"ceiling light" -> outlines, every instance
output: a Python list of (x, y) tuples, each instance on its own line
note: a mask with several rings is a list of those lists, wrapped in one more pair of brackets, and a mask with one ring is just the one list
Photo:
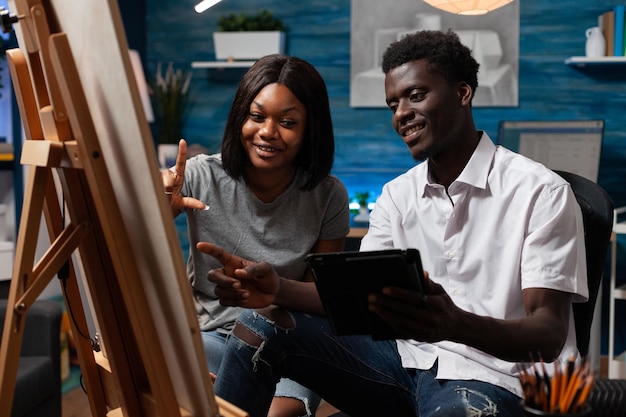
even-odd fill
[(512, 2), (514, 0), (424, 0), (424, 2), (434, 7), (454, 14), (465, 15), (482, 15)]
[(222, 0), (203, 0), (195, 6), (194, 9), (196, 13), (202, 13), (211, 7), (215, 5), (221, 1)]

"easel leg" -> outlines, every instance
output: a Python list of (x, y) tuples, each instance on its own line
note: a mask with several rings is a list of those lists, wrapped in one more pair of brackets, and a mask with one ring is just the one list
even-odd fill
[(16, 306), (16, 301), (21, 297), (31, 281), (31, 275), (43, 205), (46, 185), (49, 170), (36, 166), (29, 174), (25, 194), (25, 198), (16, 248), (15, 262), (7, 306), (7, 312), (4, 325), (2, 341), (0, 348), (0, 399), (0, 416), (7, 416), (11, 414), (12, 404), (25, 323), (25, 315), (29, 306), (22, 305)]
[[(59, 276), (67, 311), (70, 315), (70, 323), (72, 334), (75, 335), (76, 348), (86, 390), (89, 395), (91, 412), (92, 417), (105, 417), (107, 409), (105, 399), (93, 352), (94, 347), (88, 332), (88, 324), (83, 307), (77, 278), (73, 262), (68, 258), (68, 265), (67, 276)], [(60, 207), (58, 203), (57, 190), (52, 180), (50, 180), (47, 187), (44, 213), (48, 230), (50, 236), (59, 236), (64, 230), (62, 211), (65, 207)]]

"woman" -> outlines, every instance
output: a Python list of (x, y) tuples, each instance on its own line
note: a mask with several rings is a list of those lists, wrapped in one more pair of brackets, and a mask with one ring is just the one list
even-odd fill
[[(177, 162), (173, 169), (163, 171), (163, 181), (175, 216), (184, 210), (187, 216), (191, 245), (188, 268), (209, 368), (212, 372), (228, 372), (219, 369), (224, 343), (242, 309), (238, 307), (221, 306), (214, 292), (215, 285), (207, 280), (207, 271), (221, 267), (218, 261), (200, 252), (196, 247), (197, 242), (212, 242), (246, 259), (270, 261), (281, 276), (296, 280), (310, 280), (304, 259), (310, 252), (329, 252), (342, 250), (349, 227), (348, 195), (342, 183), (330, 174), (334, 155), (334, 137), (326, 87), (322, 78), (312, 65), (300, 59), (283, 55), (269, 55), (257, 61), (243, 77), (236, 92), (227, 122), (219, 155), (200, 155), (186, 161), (186, 143), (181, 140)], [(313, 415), (320, 399), (313, 392), (285, 378), (278, 385), (269, 416), (292, 416)], [(296, 295), (287, 304), (303, 302)]]

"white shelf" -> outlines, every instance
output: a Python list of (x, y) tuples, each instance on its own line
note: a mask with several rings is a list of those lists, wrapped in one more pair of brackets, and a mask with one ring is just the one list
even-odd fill
[[(0, 281), (4, 281), (11, 280), (12, 276), (13, 263), (15, 248), (15, 244), (11, 241), (0, 241), (0, 265), (3, 265), (0, 268)], [(4, 214), (0, 217), (4, 222)]]
[(622, 352), (622, 353), (614, 358), (610, 359), (609, 366), (609, 372), (608, 379), (626, 379), (626, 352)]
[(191, 68), (204, 69), (216, 69), (239, 68), (248, 68), (252, 66), (256, 61), (195, 61), (191, 63)]
[(598, 66), (615, 65), (626, 64), (626, 56), (617, 56), (595, 57), (577, 56), (573, 56), (566, 59), (565, 62), (566, 65), (578, 67), (585, 67), (587, 66), (591, 67)]
[(619, 234), (626, 234), (626, 222), (617, 222), (614, 224), (613, 231), (614, 233)]
[[(609, 357), (608, 368), (609, 378), (617, 378), (621, 379), (626, 378), (626, 352), (619, 353), (615, 352), (615, 330), (617, 317), (616, 316), (616, 301), (622, 300), (626, 300), (626, 284), (617, 285), (617, 236), (626, 234), (626, 222), (617, 222), (618, 215), (626, 214), (626, 207), (614, 208), (614, 215), (613, 234), (610, 245), (610, 291), (609, 295), (610, 299), (609, 312), (609, 347), (608, 351)], [(626, 63), (626, 57), (620, 57), (622, 62)]]
[(626, 285), (622, 285), (615, 288), (614, 289), (614, 298), (620, 300), (626, 300)]

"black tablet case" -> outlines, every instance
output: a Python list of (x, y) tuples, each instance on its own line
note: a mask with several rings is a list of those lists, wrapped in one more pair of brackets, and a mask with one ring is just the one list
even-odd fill
[(385, 286), (396, 286), (414, 289), (423, 292), (423, 271), (419, 251), (415, 249), (390, 249), (379, 251), (322, 253), (308, 255), (306, 259), (312, 269), (317, 289), (333, 331), (337, 335), (370, 335), (377, 340), (396, 338), (393, 329), (378, 316), (368, 311), (367, 298), (369, 294), (380, 291)]

